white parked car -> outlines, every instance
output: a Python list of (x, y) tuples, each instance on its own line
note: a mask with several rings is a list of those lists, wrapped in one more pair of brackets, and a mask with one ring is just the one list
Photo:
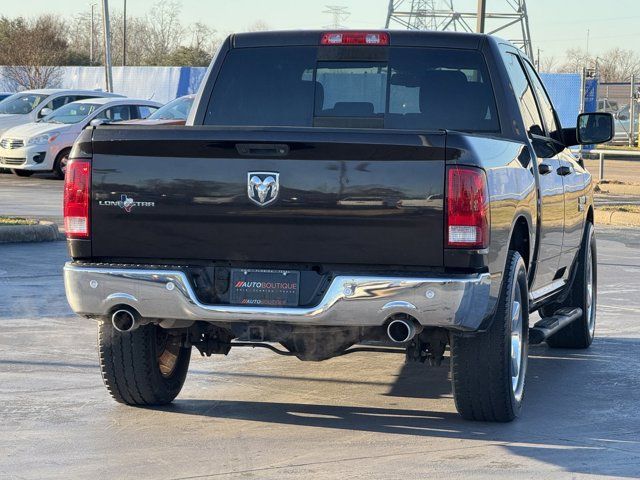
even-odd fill
[(99, 124), (146, 118), (163, 104), (154, 101), (123, 98), (90, 98), (67, 104), (44, 117), (41, 121), (18, 126), (7, 130), (0, 138), (0, 167), (9, 168), (18, 176), (29, 176), (37, 171), (52, 171), (60, 178), (64, 178), (69, 153), (76, 138), (86, 126)]
[(0, 101), (0, 136), (8, 129), (22, 124), (34, 122), (44, 117), (59, 108), (69, 103), (87, 98), (104, 97), (117, 97), (122, 98), (124, 96), (101, 91), (90, 90), (48, 89), (39, 89), (37, 90), (29, 90), (16, 93)]

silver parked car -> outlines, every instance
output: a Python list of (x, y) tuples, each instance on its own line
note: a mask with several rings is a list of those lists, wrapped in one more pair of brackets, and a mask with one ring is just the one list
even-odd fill
[(10, 128), (27, 123), (35, 122), (40, 119), (51, 113), (55, 110), (69, 103), (87, 98), (104, 97), (122, 97), (122, 96), (102, 91), (90, 90), (46, 89), (38, 89), (36, 90), (28, 90), (13, 94), (0, 102), (0, 135)]
[(29, 176), (38, 171), (52, 171), (60, 178), (64, 178), (68, 156), (74, 141), (83, 129), (91, 124), (107, 123), (146, 118), (163, 104), (154, 101), (107, 97), (108, 98), (91, 98), (69, 103), (50, 113), (40, 121), (17, 126), (6, 131), (0, 138), (0, 167), (9, 168), (18, 176)]

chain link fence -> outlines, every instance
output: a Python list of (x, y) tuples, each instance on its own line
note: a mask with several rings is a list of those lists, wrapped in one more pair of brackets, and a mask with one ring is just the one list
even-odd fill
[(610, 113), (614, 116), (615, 126), (615, 136), (610, 144), (622, 146), (638, 146), (638, 136), (640, 121), (640, 78), (633, 77), (629, 82), (623, 82), (609, 83), (599, 82), (598, 87), (598, 95), (597, 110)]

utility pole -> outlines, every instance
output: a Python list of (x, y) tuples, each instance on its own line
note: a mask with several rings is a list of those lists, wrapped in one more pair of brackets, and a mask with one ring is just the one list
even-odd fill
[(123, 12), (123, 55), (122, 66), (126, 66), (127, 41), (127, 0), (122, 0), (124, 1)]
[(477, 12), (476, 33), (485, 33), (485, 27), (486, 5), (486, 0), (478, 0)]
[(631, 85), (629, 115), (630, 122), (629, 123), (629, 146), (635, 146), (635, 136), (636, 130), (634, 126), (636, 121), (636, 103), (637, 99), (636, 94), (636, 76), (632, 74), (631, 79)]
[(95, 34), (94, 13), (95, 3), (91, 3), (93, 4), (90, 4), (91, 10), (91, 15), (90, 38), (90, 65), (94, 65), (94, 40)]
[(539, 47), (537, 49), (537, 54), (536, 67), (539, 71), (540, 69), (540, 51), (541, 51)]
[(588, 58), (589, 51), (589, 47), (590, 33), (590, 29), (587, 29), (586, 42), (586, 52)]
[(104, 57), (106, 89), (109, 92), (113, 92), (112, 66), (111, 59), (111, 37), (108, 4), (108, 0), (102, 0), (103, 26), (104, 50)]

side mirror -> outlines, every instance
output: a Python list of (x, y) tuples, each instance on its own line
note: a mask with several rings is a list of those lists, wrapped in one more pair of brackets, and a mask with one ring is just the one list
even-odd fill
[(42, 109), (39, 114), (40, 117), (44, 117), (54, 112), (53, 111), (51, 108), (50, 108), (46, 107)]
[(594, 113), (581, 113), (578, 117), (576, 133), (576, 137), (578, 144), (586, 145), (606, 143), (612, 139), (615, 133), (614, 119), (611, 113), (596, 112)]
[(107, 119), (97, 118), (92, 120), (91, 121), (89, 125), (95, 127), (108, 123)]

